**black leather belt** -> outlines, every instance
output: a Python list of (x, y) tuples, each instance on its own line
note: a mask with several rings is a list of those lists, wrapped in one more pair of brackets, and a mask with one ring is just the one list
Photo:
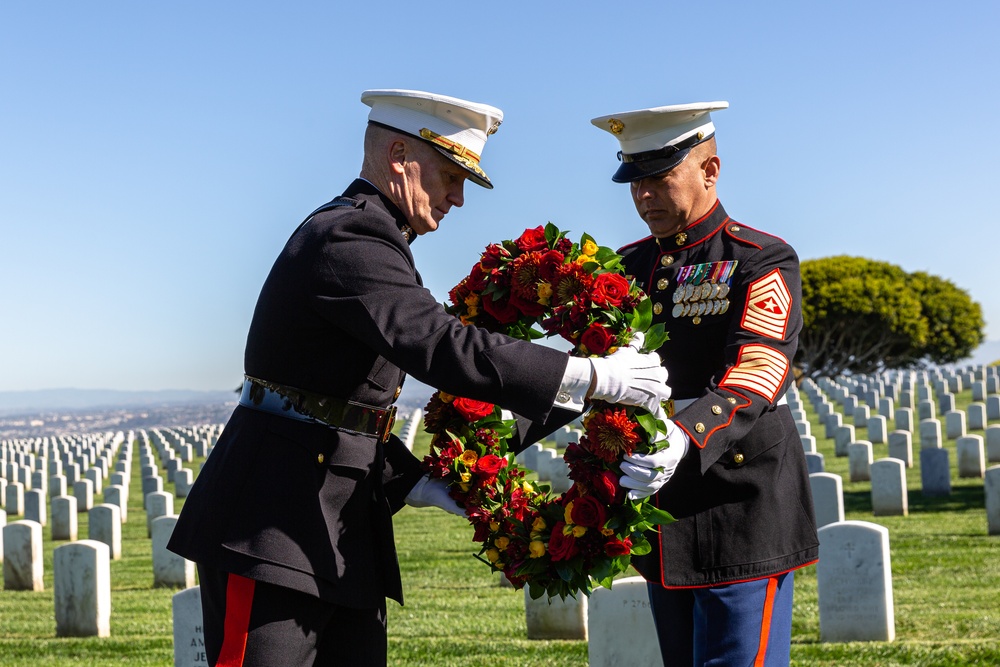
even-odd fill
[(239, 402), (242, 406), (288, 418), (311, 423), (319, 423), (340, 430), (375, 436), (383, 443), (387, 440), (395, 421), (396, 407), (382, 408), (358, 403), (339, 398), (324, 396), (310, 392), (246, 376)]

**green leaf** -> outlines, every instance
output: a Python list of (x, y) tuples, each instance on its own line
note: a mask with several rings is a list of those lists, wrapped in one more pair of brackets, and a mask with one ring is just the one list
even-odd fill
[(631, 328), (635, 331), (640, 331), (644, 332), (648, 330), (652, 322), (652, 301), (647, 297), (643, 297), (639, 302), (632, 315)]
[(648, 554), (652, 551), (652, 547), (649, 541), (644, 537), (634, 540), (633, 539), (631, 554), (636, 556), (640, 556)]
[(655, 526), (662, 526), (667, 525), (676, 521), (674, 517), (667, 512), (656, 507), (650, 503), (646, 503), (642, 509), (642, 513), (643, 519)]
[(634, 417), (646, 433), (651, 442), (657, 432), (656, 427), (657, 421), (654, 416), (645, 410), (637, 410), (634, 415)]
[(559, 230), (557, 226), (550, 222), (547, 222), (544, 228), (544, 233), (546, 240), (551, 248), (558, 239), (558, 238), (564, 234)]
[(644, 343), (641, 351), (645, 353), (654, 351), (661, 347), (669, 339), (669, 335), (665, 330), (663, 322), (651, 326), (646, 330), (645, 335)]

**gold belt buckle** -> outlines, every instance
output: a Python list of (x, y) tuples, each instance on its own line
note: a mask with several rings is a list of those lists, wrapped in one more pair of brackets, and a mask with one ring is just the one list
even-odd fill
[(385, 424), (380, 437), (380, 442), (386, 442), (394, 425), (397, 409), (395, 405), (389, 407), (385, 416)]

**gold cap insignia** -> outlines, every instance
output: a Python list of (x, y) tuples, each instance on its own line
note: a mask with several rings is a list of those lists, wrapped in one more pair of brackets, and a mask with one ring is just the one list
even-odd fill
[(687, 234), (684, 232), (679, 232), (675, 237), (675, 241), (676, 245), (681, 246), (686, 242), (687, 238)]
[(488, 129), (487, 134), (488, 136), (496, 133), (498, 129), (501, 124), (501, 121), (497, 121), (493, 123), (493, 125)]
[(612, 133), (617, 135), (621, 133), (624, 129), (624, 123), (618, 119), (612, 118), (608, 120), (609, 129)]

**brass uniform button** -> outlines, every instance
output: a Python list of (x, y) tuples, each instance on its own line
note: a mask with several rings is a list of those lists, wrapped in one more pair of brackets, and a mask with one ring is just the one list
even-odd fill
[(662, 266), (667, 267), (671, 266), (674, 262), (674, 258), (672, 256), (666, 255), (660, 258), (660, 262)]
[(739, 465), (743, 464), (743, 463), (745, 459), (744, 454), (740, 452), (738, 452), (734, 455), (733, 460), (735, 464)]
[(737, 225), (733, 225), (732, 227), (731, 225), (730, 231), (735, 232), (739, 232), (741, 228)]
[(733, 397), (729, 397), (728, 396), (727, 401), (732, 404), (736, 404), (737, 400)]
[(700, 324), (701, 320), (702, 321), (700, 316), (696, 316), (692, 319), (692, 323), (696, 325)]
[(323, 453), (319, 453), (317, 456), (317, 463), (319, 464), (323, 464), (325, 460), (325, 457)]
[(663, 312), (663, 307), (661, 303), (657, 302), (653, 304), (653, 312), (655, 315), (659, 315)]
[(695, 431), (698, 433), (703, 433), (706, 429), (705, 425), (704, 424), (699, 422), (695, 426)]
[(669, 280), (666, 278), (660, 278), (656, 285), (658, 290), (665, 290), (669, 285)]
[(713, 414), (718, 415), (722, 413), (722, 409), (720, 406), (714, 405), (713, 405), (711, 409), (711, 410)]

